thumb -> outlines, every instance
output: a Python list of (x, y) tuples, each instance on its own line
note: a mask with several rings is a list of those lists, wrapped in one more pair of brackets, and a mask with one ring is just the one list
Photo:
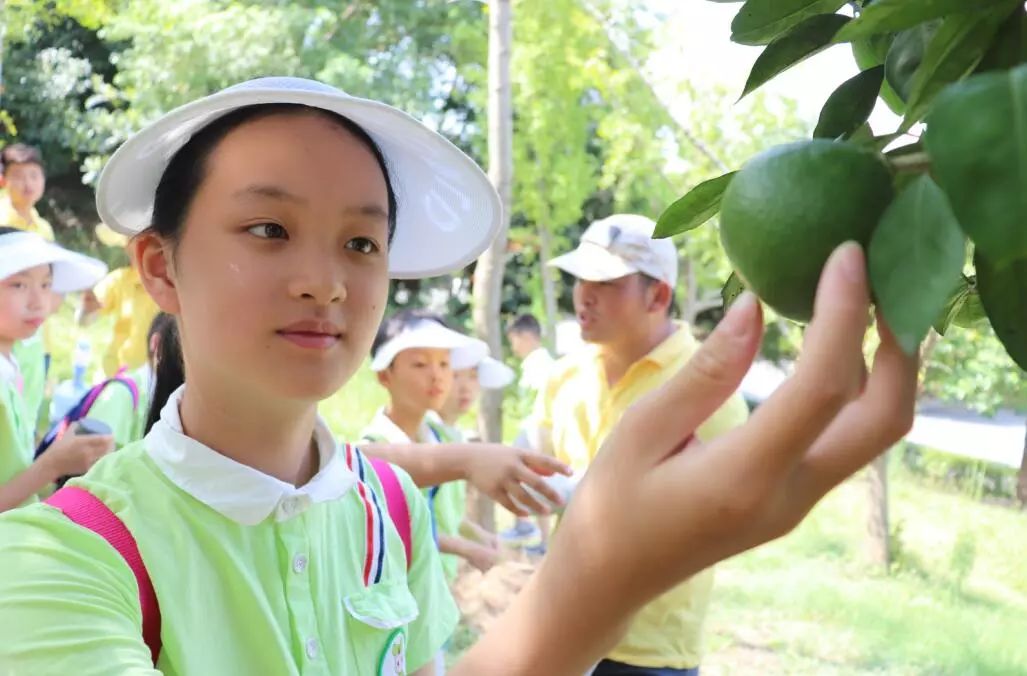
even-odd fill
[(756, 296), (747, 291), (732, 306), (717, 327), (681, 370), (662, 386), (650, 392), (627, 411), (618, 425), (615, 434), (622, 433), (628, 436), (618, 446), (629, 447), (636, 460), (640, 454), (657, 463), (682, 447), (698, 426), (710, 417), (737, 389), (755, 358), (762, 336), (762, 311)]

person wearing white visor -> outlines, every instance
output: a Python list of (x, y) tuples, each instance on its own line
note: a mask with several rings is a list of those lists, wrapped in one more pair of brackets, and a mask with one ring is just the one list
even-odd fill
[[(361, 434), (363, 440), (375, 443), (407, 444), (416, 443), (427, 445), (462, 442), (440, 418), (437, 412), (443, 408), (453, 389), (455, 373), (468, 371), (487, 358), (488, 348), (485, 343), (450, 329), (441, 317), (424, 311), (408, 310), (389, 318), (382, 324), (373, 346), (371, 368), (389, 395), (389, 403), (378, 412)], [(487, 570), (498, 561), (499, 552), (494, 539), (479, 525), (470, 521), (466, 514), (466, 489), (464, 481), (451, 481), (424, 489), (431, 513), (446, 578), (451, 582), (455, 579), (460, 557), (480, 570)]]
[(24, 380), (14, 349), (16, 343), (33, 337), (52, 311), (51, 294), (79, 291), (91, 288), (108, 270), (102, 262), (67, 250), (46, 240), (38, 234), (2, 227), (0, 231), (0, 512), (33, 500), (61, 477), (85, 472), (97, 459), (112, 449), (114, 441), (108, 436), (87, 436), (65, 435), (37, 460), (33, 462), (35, 447), (35, 419), (24, 397)]
[[(499, 198), (479, 169), (452, 145), (401, 112), (304, 79), (274, 78), (244, 83), (174, 110), (134, 135), (112, 156), (97, 185), (97, 204), (103, 221), (126, 236), (145, 288), (161, 309), (176, 316), (180, 346), (163, 345), (153, 398), (160, 415), (145, 439), (106, 457), (43, 504), (0, 513), (0, 664), (13, 673), (142, 674), (426, 674), (459, 619), (431, 538), (427, 506), (405, 472), (389, 470), (406, 499), (409, 519), (391, 520), (383, 509), (383, 480), (358, 449), (337, 442), (317, 415), (317, 404), (338, 390), (365, 360), (386, 303), (389, 278), (456, 270), (482, 253), (502, 223)], [(656, 394), (627, 410), (583, 480), (539, 570), (511, 606), (449, 671), (454, 676), (579, 676), (617, 640), (628, 620), (650, 599), (717, 561), (785, 533), (827, 492), (903, 435), (912, 421), (917, 367), (884, 327), (876, 366), (867, 377), (861, 350), (870, 299), (859, 245), (845, 245), (829, 260), (799, 369), (738, 433), (684, 448), (694, 431), (736, 387), (756, 354), (762, 330), (759, 306), (750, 295), (737, 301), (693, 361)], [(410, 552), (397, 530), (409, 525)]]

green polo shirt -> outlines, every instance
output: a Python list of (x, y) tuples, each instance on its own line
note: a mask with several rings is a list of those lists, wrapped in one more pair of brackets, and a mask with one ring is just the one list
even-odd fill
[[(460, 440), (451, 436), (449, 429), (441, 421), (434, 412), (429, 412), (422, 424), (416, 441), (410, 439), (381, 409), (361, 434), (362, 439), (371, 442), (385, 442), (398, 444), (415, 443), (435, 444), (440, 443), (453, 443)], [(438, 534), (461, 537), (460, 527), (466, 515), (466, 483), (462, 481), (451, 481), (438, 486), (423, 489), (424, 497), (429, 501)], [(442, 563), (447, 579), (453, 581), (457, 575), (460, 558), (452, 554), (441, 554)]]
[(34, 453), (34, 441), (32, 421), (25, 408), (25, 401), (18, 387), (19, 376), (17, 362), (0, 355), (0, 484), (6, 483), (28, 468), (32, 462)]
[(24, 402), (24, 407), (34, 435), (40, 423), (43, 403), (45, 396), (46, 376), (45, 355), (46, 351), (40, 332), (36, 335), (26, 340), (15, 343), (13, 353), (20, 367), (23, 380), (22, 395)]
[(113, 382), (106, 386), (87, 414), (89, 418), (100, 420), (110, 426), (116, 445), (120, 448), (143, 438), (146, 419), (148, 414), (151, 374), (148, 364), (142, 367), (125, 373), (125, 377), (134, 382), (139, 394), (138, 405), (134, 406), (132, 394), (128, 387), (124, 384)]
[[(336, 447), (326, 426), (320, 420), (315, 436), (320, 453), (320, 470), (307, 485), (297, 488), (231, 460), (183, 435), (177, 416), (178, 392), (147, 438), (101, 460), (86, 476), (73, 482), (99, 497), (132, 531), (151, 577), (161, 610), (163, 648), (156, 668), (165, 675), (247, 674), (372, 676), (415, 671), (434, 658), (459, 620), (432, 541), (428, 509), (408, 475), (397, 469), (410, 510), (414, 560), (408, 571), (402, 541), (391, 521), (383, 520), (383, 557), (373, 556), (379, 575), (367, 585), (368, 536), (379, 529), (367, 527), (369, 500), (377, 499), (385, 510), (381, 483), (354, 447)], [(141, 614), (134, 576), (118, 553), (97, 535), (74, 524), (55, 509), (41, 504), (0, 515), (0, 665), (18, 674), (155, 674), (150, 654), (141, 637)]]

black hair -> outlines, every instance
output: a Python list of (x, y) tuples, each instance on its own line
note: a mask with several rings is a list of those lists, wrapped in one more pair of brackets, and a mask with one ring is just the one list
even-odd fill
[(16, 228), (8, 226), (0, 226), (0, 236), (14, 233), (23, 232), (23, 230)]
[(674, 287), (666, 282), (645, 273), (637, 273), (643, 285), (646, 289), (656, 284), (666, 284), (670, 289), (670, 301), (666, 310), (666, 315), (673, 318), (677, 313), (677, 300), (674, 291)]
[(529, 313), (525, 313), (518, 316), (508, 324), (507, 333), (529, 333), (540, 338), (542, 334), (541, 326), (537, 318), (533, 315)]
[(0, 153), (0, 172), (4, 171), (7, 167), (18, 164), (36, 164), (41, 168), (45, 169), (41, 152), (38, 148), (22, 143), (15, 143), (6, 146)]
[(154, 383), (151, 400), (143, 433), (148, 433), (152, 427), (160, 418), (161, 412), (171, 395), (185, 382), (182, 356), (177, 324), (172, 316), (161, 313), (158, 318), (164, 317), (168, 320), (155, 321), (151, 326), (151, 336), (154, 327), (157, 327), (155, 335), (159, 336), (160, 352), (154, 368)]
[(376, 355), (381, 347), (404, 331), (424, 321), (434, 321), (446, 328), (452, 328), (446, 320), (438, 314), (422, 309), (409, 309), (400, 311), (385, 319), (380, 326), (372, 345), (371, 352), (372, 358)]
[[(180, 238), (186, 215), (206, 175), (207, 162), (220, 143), (230, 132), (244, 124), (275, 115), (318, 114), (335, 123), (358, 139), (374, 156), (384, 175), (387, 190), (388, 224), (388, 242), (391, 243), (395, 232), (398, 206), (386, 160), (379, 146), (364, 129), (348, 118), (322, 109), (296, 104), (280, 104), (246, 105), (218, 118), (199, 130), (177, 151), (168, 164), (155, 190), (152, 221), (149, 231), (169, 242), (173, 254)], [(161, 341), (161, 354), (155, 374), (154, 392), (146, 427), (147, 431), (158, 418), (169, 396), (184, 383), (184, 368), (176, 322), (172, 321), (160, 331)]]
[(162, 312), (158, 312), (152, 321), (148, 330), (146, 339), (147, 343), (147, 355), (151, 360), (154, 356), (152, 347), (153, 337), (163, 332), (167, 324), (174, 324), (174, 317), (168, 313)]

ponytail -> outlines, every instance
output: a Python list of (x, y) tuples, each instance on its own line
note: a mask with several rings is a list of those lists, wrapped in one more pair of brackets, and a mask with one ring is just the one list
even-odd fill
[(169, 321), (163, 321), (157, 331), (159, 338), (159, 347), (156, 354), (155, 377), (155, 384), (144, 430), (144, 434), (148, 434), (153, 425), (160, 419), (161, 412), (170, 397), (185, 381), (182, 353), (178, 333), (177, 324), (172, 318), (168, 317)]

